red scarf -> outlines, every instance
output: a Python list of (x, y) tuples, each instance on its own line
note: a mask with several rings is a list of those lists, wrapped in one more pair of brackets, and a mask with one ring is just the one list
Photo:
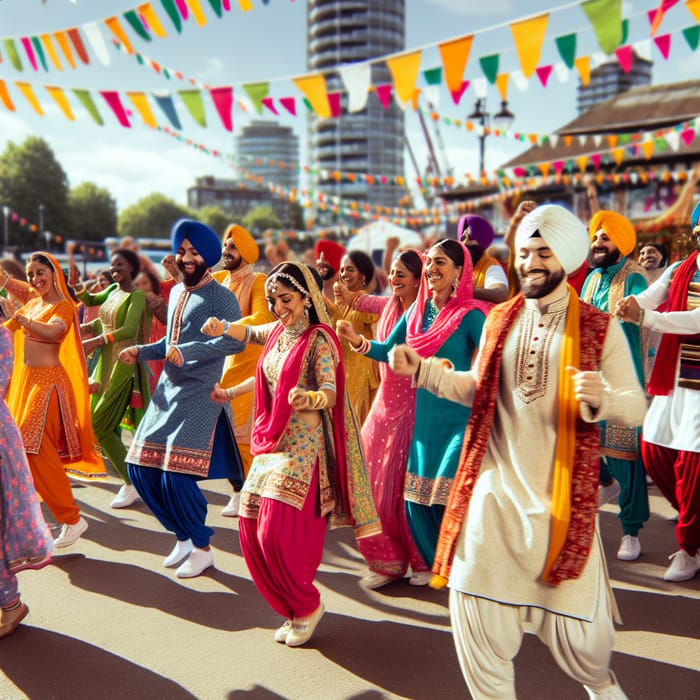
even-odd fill
[[(680, 345), (688, 340), (689, 336), (685, 336), (665, 333), (662, 337), (657, 353), (649, 383), (648, 390), (649, 395), (668, 395), (674, 386), (678, 356)], [(668, 306), (668, 311), (687, 311), (688, 288), (697, 269), (698, 251), (694, 251), (674, 272), (672, 281), (669, 289)], [(689, 337), (696, 338), (700, 337), (697, 335)]]

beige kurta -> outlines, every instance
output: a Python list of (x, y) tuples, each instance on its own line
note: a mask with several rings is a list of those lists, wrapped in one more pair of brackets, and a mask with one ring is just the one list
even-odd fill
[[(580, 577), (554, 587), (540, 581), (549, 544), (551, 499), (558, 401), (558, 370), (569, 295), (549, 305), (545, 314), (540, 314), (535, 300), (528, 299), (505, 342), (495, 416), (491, 434), (466, 518), (458, 539), (449, 585), (462, 592), (507, 604), (533, 606), (585, 620), (593, 620), (602, 589), (611, 594), (599, 538), (594, 539), (589, 558)], [(646, 404), (644, 394), (637, 380), (630, 353), (619, 323), (612, 319), (606, 336), (601, 361), (601, 373), (608, 384), (600, 411), (594, 416), (589, 406), (581, 404), (581, 417), (588, 422), (611, 420), (626, 425), (641, 424)], [(453, 372), (430, 360), (423, 363), (418, 384), (453, 401), (471, 404), (475, 375), (470, 372)], [(476, 366), (475, 372), (489, 370)]]

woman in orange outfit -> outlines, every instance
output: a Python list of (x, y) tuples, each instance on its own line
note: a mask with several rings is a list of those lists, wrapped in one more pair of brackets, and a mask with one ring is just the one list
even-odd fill
[(25, 304), (18, 310), (9, 314), (5, 325), (14, 335), (15, 360), (7, 401), (11, 413), (20, 429), (36, 489), (63, 528), (53, 546), (65, 547), (74, 543), (88, 527), (73, 497), (67, 471), (77, 478), (94, 479), (107, 477), (103, 462), (94, 449), (95, 442), (90, 417), (87, 371), (78, 329), (77, 309), (70, 297), (64, 276), (57, 261), (47, 253), (32, 253), (27, 266), (28, 284), (9, 279), (0, 272), (0, 286), (6, 285), (9, 292)]

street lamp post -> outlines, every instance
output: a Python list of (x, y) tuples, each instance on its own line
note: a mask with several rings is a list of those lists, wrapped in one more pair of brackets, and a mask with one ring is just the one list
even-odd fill
[(39, 215), (38, 222), (39, 232), (40, 236), (44, 236), (44, 205), (39, 203), (38, 208), (38, 217)]
[(4, 249), (7, 250), (9, 243), (9, 233), (8, 222), (10, 211), (10, 207), (6, 205), (2, 209), (4, 217)]
[[(488, 132), (487, 130), (491, 121), (491, 116), (486, 110), (486, 98), (478, 98), (476, 102), (474, 111), (466, 119), (478, 121), (481, 127), (481, 133), (478, 135), (480, 148), (479, 176), (483, 177), (485, 169), (485, 143)], [(500, 111), (493, 116), (493, 120), (494, 124), (499, 130), (506, 131), (510, 128), (514, 119), (514, 115), (508, 108), (506, 100), (502, 100)]]

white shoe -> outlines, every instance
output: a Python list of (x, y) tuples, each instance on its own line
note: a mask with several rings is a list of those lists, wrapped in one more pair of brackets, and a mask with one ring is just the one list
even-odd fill
[(689, 555), (686, 551), (682, 549), (668, 557), (673, 561), (663, 576), (664, 580), (674, 582), (679, 582), (692, 579), (700, 568), (700, 559), (697, 554), (694, 556)]
[(617, 480), (613, 480), (610, 484), (604, 486), (599, 484), (598, 501), (599, 508), (606, 504), (611, 502), (617, 499), (620, 493), (621, 489), (619, 482)]
[(278, 643), (285, 643), (288, 635), (292, 628), (292, 619), (287, 619), (280, 628), (276, 629), (274, 636), (274, 640)]
[(369, 589), (376, 589), (386, 585), (398, 579), (395, 577), (382, 574), (381, 573), (371, 571), (361, 578), (358, 583), (361, 587)]
[(433, 575), (431, 571), (421, 571), (412, 573), (408, 583), (413, 586), (425, 586), (429, 584), (432, 579)]
[(72, 525), (64, 524), (59, 535), (54, 542), (54, 548), (60, 548), (67, 547), (75, 543), (88, 528), (88, 522), (82, 517), (80, 517), (78, 522)]
[(221, 510), (221, 515), (227, 517), (236, 517), (239, 515), (240, 503), (241, 496), (240, 492), (234, 492), (230, 498), (226, 506)]
[(319, 622), (325, 611), (322, 601), (315, 611), (308, 616), (301, 618), (296, 618), (292, 619), (292, 627), (285, 640), (286, 645), (292, 647), (300, 646), (306, 643), (312, 636)]
[(628, 700), (628, 696), (624, 692), (619, 684), (615, 675), (610, 670), (611, 683), (601, 690), (596, 690), (584, 684), (584, 688), (590, 700)]
[(111, 508), (125, 508), (130, 506), (140, 499), (140, 497), (135, 487), (131, 484), (123, 484), (115, 497), (110, 504)]
[(633, 561), (639, 558), (641, 551), (641, 545), (638, 537), (630, 535), (623, 535), (620, 546), (617, 553), (617, 558), (624, 561)]
[(190, 539), (183, 541), (177, 541), (171, 552), (169, 554), (163, 561), (163, 565), (166, 567), (173, 567), (179, 564), (192, 552), (193, 548), (192, 540)]
[(193, 547), (191, 553), (182, 565), (175, 571), (175, 576), (179, 578), (192, 578), (200, 575), (203, 571), (212, 566), (214, 562), (213, 558), (213, 554), (211, 550), (205, 550)]

